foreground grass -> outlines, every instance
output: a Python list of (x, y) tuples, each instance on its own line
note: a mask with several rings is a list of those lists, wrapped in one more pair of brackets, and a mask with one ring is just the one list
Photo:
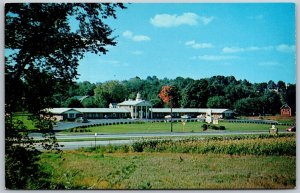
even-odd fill
[[(60, 153), (44, 152), (40, 162), (46, 172), (52, 173), (51, 181), (52, 189), (245, 189), (263, 189), (294, 188), (296, 183), (296, 156), (295, 135), (283, 135), (276, 137), (267, 136), (229, 137), (215, 137), (199, 140), (191, 138), (179, 141), (141, 141), (131, 145), (112, 146), (114, 145), (68, 151), (64, 151)], [(206, 153), (199, 151), (194, 151), (196, 146), (201, 151), (201, 147), (206, 147)], [(253, 151), (248, 147), (254, 147), (258, 150)], [(218, 149), (221, 151), (214, 151)]]
[[(195, 154), (173, 153), (116, 153), (99, 155), (98, 153), (90, 152), (76, 151), (66, 151), (62, 154), (58, 155), (51, 153), (44, 153), (41, 162), (48, 172), (52, 172), (52, 189), (241, 189), (245, 188), (250, 189), (259, 189), (294, 188), (296, 176), (296, 158), (287, 156), (235, 156), (212, 154)], [(57, 156), (61, 156), (59, 160)]]
[[(150, 123), (146, 122), (141, 124), (130, 124), (108, 125), (89, 127), (85, 129), (69, 129), (60, 133), (78, 133), (76, 132), (85, 133), (103, 133), (101, 134), (114, 133), (155, 133), (170, 132), (170, 123), (157, 123), (159, 122)], [(225, 126), (226, 131), (268, 131), (271, 125), (262, 124), (240, 123), (236, 123), (220, 122), (219, 126)], [(173, 123), (173, 132), (203, 132), (203, 128), (200, 127), (205, 123), (193, 122), (187, 122), (184, 127), (181, 122), (177, 123)], [(277, 127), (280, 131), (284, 131), (289, 126), (282, 126), (278, 125)], [(216, 131), (218, 130), (213, 130), (209, 129), (209, 131)]]

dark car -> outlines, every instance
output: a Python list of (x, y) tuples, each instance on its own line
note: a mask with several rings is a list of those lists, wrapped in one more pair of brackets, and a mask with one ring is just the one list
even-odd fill
[(293, 126), (287, 129), (285, 129), (289, 132), (295, 132), (296, 130), (296, 126)]

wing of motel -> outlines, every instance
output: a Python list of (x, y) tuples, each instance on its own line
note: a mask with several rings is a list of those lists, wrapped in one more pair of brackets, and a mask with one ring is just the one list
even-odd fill
[[(82, 117), (88, 119), (162, 119), (166, 116), (170, 115), (171, 109), (169, 108), (153, 108), (151, 102), (144, 100), (142, 100), (139, 92), (135, 100), (126, 100), (122, 102), (115, 105), (111, 104), (110, 103), (109, 108), (57, 108), (45, 109), (46, 113), (50, 113), (58, 120), (69, 120), (71, 121), (77, 118)], [(227, 118), (231, 118), (233, 115), (233, 111), (229, 109), (219, 109), (197, 108), (172, 108), (172, 114), (174, 118), (179, 118), (184, 115), (187, 115), (193, 118), (205, 117), (207, 113), (217, 117), (221, 119)]]

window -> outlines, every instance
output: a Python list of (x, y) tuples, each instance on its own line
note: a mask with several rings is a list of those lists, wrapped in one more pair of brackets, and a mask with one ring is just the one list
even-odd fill
[(73, 113), (69, 113), (68, 116), (70, 118), (75, 118), (75, 114)]

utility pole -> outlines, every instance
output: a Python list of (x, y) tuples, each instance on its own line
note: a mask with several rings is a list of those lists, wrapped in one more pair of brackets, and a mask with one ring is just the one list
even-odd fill
[(171, 132), (173, 132), (172, 117), (172, 101), (171, 104)]
[(96, 147), (96, 141), (97, 133), (95, 133), (95, 149)]

